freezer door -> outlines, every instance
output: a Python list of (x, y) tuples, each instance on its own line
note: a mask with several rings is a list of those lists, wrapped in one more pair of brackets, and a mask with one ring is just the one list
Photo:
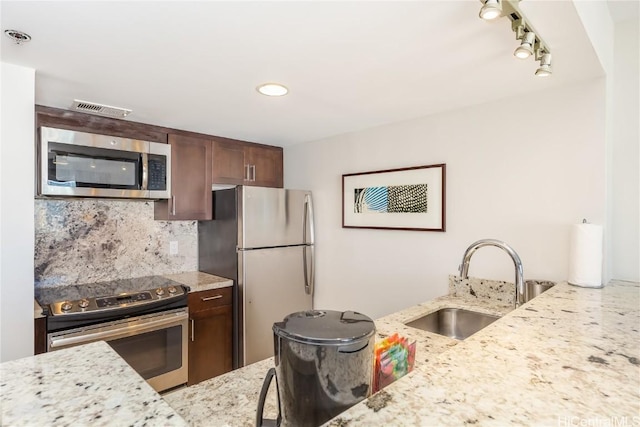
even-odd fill
[[(312, 294), (308, 294), (305, 290), (305, 269), (303, 264), (305, 260), (303, 253), (309, 246), (292, 246), (288, 247), (241, 251), (239, 255), (242, 259), (242, 282), (239, 287), (243, 300), (243, 349), (245, 365), (270, 357), (274, 355), (272, 325), (276, 322), (282, 321), (287, 314), (312, 309)], [(306, 257), (307, 263), (310, 257)]]
[(313, 243), (313, 212), (311, 195), (309, 191), (259, 187), (239, 187), (240, 195), (239, 200), (241, 216), (241, 223), (239, 227), (239, 243), (241, 248), (260, 248)]

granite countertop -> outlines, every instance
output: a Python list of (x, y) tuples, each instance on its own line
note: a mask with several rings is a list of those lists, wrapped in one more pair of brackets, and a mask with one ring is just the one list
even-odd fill
[(162, 276), (164, 277), (190, 287), (190, 292), (195, 292), (228, 287), (233, 286), (233, 280), (201, 272), (196, 271), (192, 272), (188, 272), (165, 275)]
[(104, 341), (89, 344), (7, 362), (0, 364), (0, 424), (15, 426), (125, 425), (136, 426), (152, 425), (165, 426), (186, 426), (185, 421)]
[(43, 310), (39, 303), (34, 299), (34, 319), (45, 317), (44, 313), (43, 315)]
[[(415, 371), (329, 421), (329, 426), (394, 425), (637, 425), (640, 421), (640, 283), (613, 281), (602, 289), (577, 288), (563, 282), (514, 311), (504, 300), (477, 298), (478, 288), (469, 286), (470, 295), (442, 297), (376, 320), (378, 338), (397, 332), (417, 341)], [(160, 396), (103, 341), (0, 364), (0, 389), (3, 425), (101, 424), (223, 426), (254, 426), (258, 394), (268, 368), (273, 367), (273, 358), (264, 360), (193, 386)], [(500, 319), (464, 341), (459, 341), (404, 326), (405, 322), (437, 310), (444, 306), (466, 308), (493, 314), (506, 314)], [(265, 416), (271, 419), (275, 414), (275, 395), (272, 390), (266, 399)]]
[(327, 424), (331, 426), (388, 425), (568, 425), (638, 425), (640, 419), (640, 287), (638, 283), (614, 281), (602, 289), (580, 288), (561, 283), (457, 345), (452, 350), (439, 354), (427, 364), (416, 365), (415, 371), (380, 392), (346, 411)]
[[(577, 288), (563, 282), (514, 311), (507, 302), (511, 298), (480, 299), (472, 295), (446, 296), (424, 303), (376, 320), (378, 339), (395, 331), (417, 341), (415, 371), (328, 422), (329, 426), (394, 425), (578, 425), (582, 423), (628, 423), (640, 423), (640, 284), (614, 281), (602, 289)], [(165, 400), (192, 426), (254, 426), (259, 391), (268, 368), (274, 366), (271, 358), (164, 396)], [(407, 322), (446, 306), (471, 309), (491, 314), (505, 314), (502, 318), (464, 341), (459, 341), (404, 326)], [(265, 405), (265, 418), (274, 418), (276, 412), (275, 394), (271, 389)]]
[[(199, 384), (164, 395), (164, 399), (192, 426), (254, 426), (259, 393), (266, 374), (269, 368), (274, 366), (273, 357), (203, 382)], [(428, 363), (430, 359), (458, 344), (457, 340), (428, 332), (405, 326), (403, 322), (407, 322), (443, 307), (452, 307), (472, 309), (490, 314), (502, 315), (513, 310), (513, 306), (500, 301), (479, 300), (470, 296), (451, 296), (447, 295), (384, 317), (375, 321), (377, 341), (396, 332), (416, 342), (416, 354), (415, 367)], [(274, 419), (277, 413), (277, 399), (273, 382), (265, 402), (264, 417)]]

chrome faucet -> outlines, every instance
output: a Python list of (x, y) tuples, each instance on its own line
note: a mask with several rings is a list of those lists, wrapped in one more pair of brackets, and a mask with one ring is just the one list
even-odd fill
[(493, 239), (483, 239), (477, 241), (468, 247), (464, 253), (462, 263), (459, 267), (460, 275), (462, 279), (467, 279), (470, 260), (473, 254), (480, 248), (486, 246), (492, 246), (500, 248), (507, 252), (513, 260), (515, 267), (515, 284), (516, 288), (515, 305), (516, 308), (525, 302), (525, 286), (522, 263), (520, 258), (513, 248), (508, 245), (505, 242)]

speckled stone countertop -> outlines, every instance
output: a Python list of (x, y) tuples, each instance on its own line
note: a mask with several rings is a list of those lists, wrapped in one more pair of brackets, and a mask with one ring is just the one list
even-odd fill
[(45, 317), (43, 313), (43, 310), (39, 303), (34, 299), (34, 319), (39, 319), (37, 318)]
[[(580, 288), (561, 283), (516, 310), (502, 298), (479, 298), (476, 283), (473, 292), (442, 297), (376, 320), (378, 337), (397, 332), (417, 341), (415, 371), (328, 422), (330, 426), (392, 425), (397, 426), (466, 425), (600, 426), (611, 425), (631, 426), (640, 424), (640, 283), (613, 281), (602, 289)], [(163, 395), (168, 407), (151, 388), (103, 342), (0, 364), (1, 425), (106, 424), (128, 424), (214, 426), (254, 426), (258, 394), (265, 375), (274, 360), (268, 359), (190, 387)], [(445, 306), (465, 308), (492, 314), (506, 314), (500, 319), (462, 342), (404, 326), (407, 322)], [(270, 392), (265, 407), (266, 418), (275, 416), (275, 395)]]
[[(198, 384), (163, 396), (166, 401), (192, 426), (254, 426), (259, 393), (268, 369), (274, 366), (273, 358), (269, 358)], [(416, 368), (430, 361), (430, 359), (456, 345), (459, 341), (450, 338), (408, 327), (404, 323), (444, 307), (470, 308), (490, 314), (502, 315), (512, 310), (513, 306), (500, 301), (479, 301), (476, 297), (464, 296), (444, 296), (376, 320), (377, 340), (396, 332), (416, 342)], [(265, 402), (264, 418), (275, 418), (277, 405), (273, 384)]]
[(185, 421), (104, 341), (89, 344), (7, 362), (0, 364), (0, 405), (1, 409), (0, 424), (4, 426), (112, 426), (116, 425), (139, 426), (186, 426)]
[(221, 288), (230, 287), (233, 285), (233, 280), (197, 271), (189, 272), (165, 275), (162, 277), (172, 280), (190, 287), (191, 292), (195, 292)]
[[(414, 371), (329, 422), (329, 426), (395, 425), (417, 426), (474, 424), (481, 425), (632, 425), (640, 423), (640, 283), (612, 282), (603, 289), (577, 288), (562, 282), (516, 310), (512, 308), (509, 297), (481, 299), (474, 295), (445, 296), (375, 320), (379, 338), (395, 331), (417, 341), (416, 363)], [(163, 397), (191, 426), (254, 426), (258, 394), (267, 369), (273, 365), (271, 358)], [(505, 316), (464, 341), (459, 341), (407, 327), (403, 324), (443, 307), (458, 307)], [(275, 396), (271, 391), (265, 406), (265, 416), (271, 418), (275, 415)]]
[(602, 289), (580, 288), (561, 283), (462, 342), (449, 351), (441, 353), (426, 364), (416, 365), (414, 372), (387, 387), (380, 392), (346, 411), (328, 424), (332, 426), (393, 425), (482, 425), (571, 426), (640, 425), (640, 283), (613, 281)]

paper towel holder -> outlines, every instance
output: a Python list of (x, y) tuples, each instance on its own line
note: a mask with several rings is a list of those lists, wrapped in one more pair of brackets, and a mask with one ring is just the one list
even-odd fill
[(569, 273), (567, 281), (570, 285), (588, 288), (600, 288), (604, 287), (602, 280), (603, 242), (602, 227), (588, 222), (586, 218), (583, 218), (582, 223), (573, 225), (569, 245)]

